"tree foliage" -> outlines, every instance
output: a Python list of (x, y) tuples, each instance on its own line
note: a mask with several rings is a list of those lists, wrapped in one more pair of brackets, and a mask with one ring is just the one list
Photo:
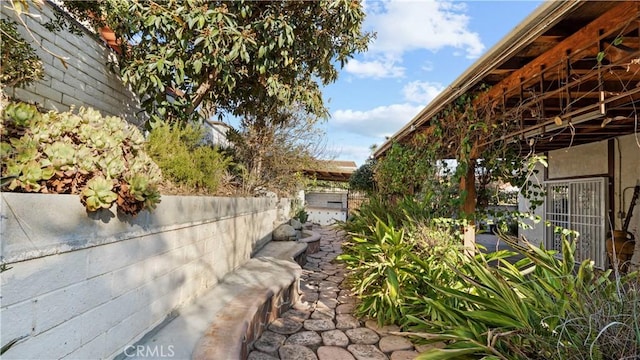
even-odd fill
[[(145, 1), (105, 0), (95, 5), (103, 17), (91, 16), (99, 26), (106, 24), (114, 31), (122, 46), (119, 63), (123, 80), (131, 85), (136, 92), (144, 98), (143, 106), (156, 119), (183, 120), (196, 114), (195, 110), (201, 103), (211, 103), (218, 112), (226, 112), (238, 116), (270, 117), (276, 108), (296, 103), (303, 105), (306, 112), (319, 116), (328, 115), (321, 94), (320, 87), (336, 80), (338, 73), (336, 64), (342, 65), (355, 53), (366, 49), (370, 36), (361, 29), (364, 13), (360, 2), (348, 0), (298, 1), (167, 1), (163, 2)], [(65, 1), (66, 7), (78, 10), (78, 4), (74, 1)]]
[(367, 159), (367, 161), (356, 170), (351, 176), (349, 180), (349, 184), (350, 188), (354, 190), (358, 190), (368, 192), (372, 192), (375, 190), (374, 169), (377, 162), (373, 159)]
[[(499, 195), (495, 188), (496, 184), (510, 184), (520, 188), (521, 193), (536, 205), (543, 191), (531, 178), (536, 171), (533, 166), (542, 159), (532, 154), (527, 157), (521, 157), (519, 150), (510, 145), (509, 139), (500, 138), (510, 132), (516, 124), (512, 121), (501, 122), (505, 126), (499, 126), (492, 110), (479, 107), (475, 104), (473, 96), (463, 95), (432, 118), (427, 129), (406, 143), (394, 143), (377, 164), (375, 170), (376, 183), (382, 194), (389, 196), (419, 195), (433, 197), (446, 212), (455, 213), (455, 209), (463, 204), (467, 195), (459, 186), (470, 168), (474, 170), (477, 199), (477, 208), (481, 214), (489, 204), (499, 202)], [(449, 159), (455, 161), (443, 161)]]
[(1, 56), (0, 65), (0, 87), (26, 86), (32, 82), (43, 78), (43, 68), (42, 63), (36, 54), (34, 49), (24, 40), (17, 30), (15, 22), (5, 19), (0, 19), (0, 52)]

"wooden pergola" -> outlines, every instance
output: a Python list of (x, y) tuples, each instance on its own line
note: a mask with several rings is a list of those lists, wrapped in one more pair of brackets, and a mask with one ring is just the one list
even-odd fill
[(348, 182), (352, 174), (357, 168), (355, 162), (351, 161), (335, 161), (320, 161), (317, 167), (313, 169), (306, 169), (302, 172), (307, 176), (319, 180), (341, 182)]
[[(540, 153), (603, 140), (639, 132), (638, 108), (640, 104), (640, 1), (599, 1), (571, 0), (567, 1), (548, 1), (541, 6), (458, 78), (444, 91), (375, 152), (375, 158), (382, 157), (394, 142), (409, 142), (418, 134), (432, 132), (431, 120), (438, 118), (443, 110), (463, 95), (477, 95), (474, 104), (477, 108), (490, 109), (500, 125), (507, 126), (511, 129), (506, 135), (476, 144), (475, 157), (482, 157), (482, 148), (498, 141), (505, 141), (523, 153)], [(460, 186), (473, 196), (468, 196), (462, 210), (467, 213), (475, 212), (475, 173), (470, 169)]]
[[(428, 131), (431, 121), (443, 108), (463, 94), (478, 93), (477, 106), (493, 108), (497, 116), (517, 123), (519, 128), (498, 140), (518, 138), (520, 151), (527, 153), (531, 150), (543, 152), (628, 134), (638, 131), (637, 109), (640, 99), (640, 1), (577, 1), (548, 1), (479, 60), (429, 105), (376, 151), (375, 157), (383, 156), (394, 141), (406, 141), (419, 133)], [(484, 92), (480, 88), (490, 86), (490, 91)]]

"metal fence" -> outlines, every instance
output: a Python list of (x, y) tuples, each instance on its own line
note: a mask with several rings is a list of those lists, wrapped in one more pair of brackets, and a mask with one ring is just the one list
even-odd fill
[(577, 239), (575, 257), (576, 262), (581, 262), (586, 259), (590, 259), (594, 261), (596, 267), (604, 269), (606, 265), (605, 239), (607, 226), (606, 192), (607, 178), (590, 178), (573, 180), (550, 181), (546, 183), (546, 190), (545, 219), (553, 225), (547, 228), (545, 236), (547, 249), (561, 250), (561, 235), (553, 230), (555, 226), (577, 231), (579, 235)]
[(367, 198), (366, 194), (359, 192), (355, 192), (349, 191), (347, 199), (347, 212), (348, 210), (347, 216), (351, 215), (354, 211), (360, 208), (361, 204), (367, 200)]

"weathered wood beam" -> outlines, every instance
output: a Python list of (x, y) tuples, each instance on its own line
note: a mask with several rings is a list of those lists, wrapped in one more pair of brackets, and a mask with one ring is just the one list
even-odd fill
[(475, 103), (482, 104), (498, 101), (502, 96), (504, 89), (508, 92), (512, 91), (518, 88), (520, 84), (520, 79), (531, 79), (539, 76), (541, 65), (550, 68), (557, 66), (561, 60), (566, 57), (567, 51), (569, 51), (573, 54), (578, 54), (588, 48), (592, 48), (597, 45), (599, 39), (598, 35), (600, 31), (600, 38), (604, 38), (610, 36), (626, 26), (630, 22), (637, 19), (640, 14), (640, 2), (633, 2), (629, 1), (621, 4), (613, 8), (558, 44), (503, 80), (499, 83), (495, 85), (487, 92), (478, 97)]
[[(541, 101), (548, 99), (554, 99), (561, 95), (569, 89), (587, 89), (587, 91), (578, 91), (582, 96), (571, 95), (576, 99), (582, 100), (590, 98), (599, 98), (599, 84), (593, 82), (601, 77), (603, 73), (607, 75), (602, 77), (607, 79), (604, 85), (604, 90), (608, 96), (611, 95), (615, 96), (616, 94), (624, 91), (626, 85), (620, 83), (623, 78), (618, 74), (611, 75), (610, 72), (603, 69), (598, 70), (594, 70), (585, 75), (577, 77), (574, 81), (566, 82), (565, 85), (551, 90), (545, 90), (541, 92), (535, 92), (534, 96), (527, 97), (524, 102), (520, 100), (522, 97), (519, 93), (510, 95), (503, 93), (503, 101), (506, 95), (506, 100), (514, 99), (519, 100), (514, 107), (523, 108), (534, 107)], [(629, 61), (637, 56), (640, 56), (640, 51), (629, 54), (626, 52), (624, 58), (619, 59), (622, 61)], [(636, 74), (631, 72), (631, 78), (624, 77), (629, 80), (635, 78)], [(538, 79), (549, 72), (539, 73)], [(610, 79), (614, 79), (613, 82), (608, 80)], [(575, 94), (575, 90), (570, 93)], [(588, 93), (594, 93), (589, 96)]]

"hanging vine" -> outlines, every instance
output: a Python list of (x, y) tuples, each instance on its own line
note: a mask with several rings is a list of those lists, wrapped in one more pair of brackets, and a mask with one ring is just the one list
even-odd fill
[(375, 169), (375, 178), (379, 191), (383, 196), (392, 197), (411, 195), (428, 196), (439, 205), (439, 213), (456, 214), (468, 195), (460, 185), (471, 166), (475, 171), (478, 216), (482, 214), (490, 204), (498, 202), (500, 185), (511, 185), (519, 188), (522, 195), (529, 199), (534, 206), (539, 203), (543, 188), (531, 178), (535, 171), (535, 163), (544, 160), (531, 154), (523, 157), (520, 150), (507, 140), (497, 140), (514, 131), (518, 125), (517, 117), (507, 119), (500, 116), (490, 106), (480, 107), (474, 101), (477, 96), (464, 94), (431, 119), (428, 127), (420, 132), (409, 141), (404, 143), (394, 143), (377, 165)]

